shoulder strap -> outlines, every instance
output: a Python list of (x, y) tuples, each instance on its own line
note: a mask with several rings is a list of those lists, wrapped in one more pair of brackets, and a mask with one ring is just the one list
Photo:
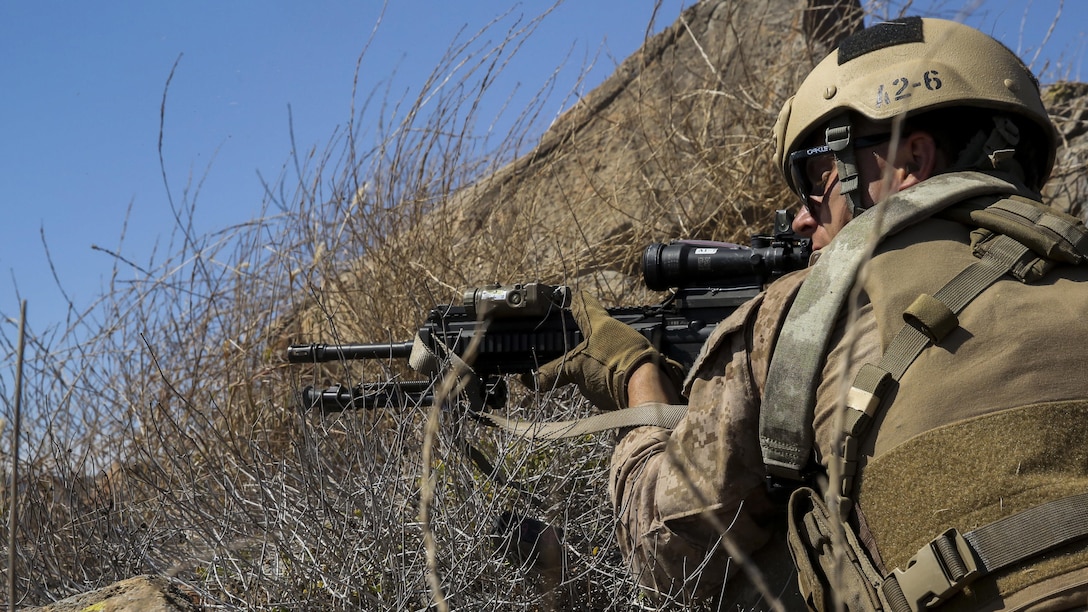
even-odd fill
[[(1023, 282), (1033, 282), (1059, 263), (1082, 264), (1088, 259), (1088, 230), (1080, 220), (1023, 197), (1011, 196), (987, 203), (986, 208), (976, 208), (974, 201), (961, 208), (969, 210), (969, 223), (981, 227), (975, 232), (974, 251), (980, 259), (963, 270), (932, 295), (921, 293), (903, 314), (904, 323), (884, 352), (878, 364), (865, 364), (859, 371), (847, 396), (840, 457), (841, 495), (849, 498), (856, 469), (858, 441), (865, 435), (888, 390), (899, 381), (907, 369), (926, 347), (938, 343), (959, 324), (958, 315), (971, 301), (999, 279), (1007, 274)], [(951, 210), (949, 217), (963, 217), (964, 211)]]
[(922, 220), (958, 202), (988, 194), (1014, 194), (1019, 191), (1015, 185), (993, 175), (977, 172), (956, 172), (937, 176), (890, 197), (850, 222), (823, 251), (800, 290), (780, 333), (770, 365), (760, 418), (760, 444), (769, 477), (801, 480), (812, 455), (813, 439), (812, 425), (816, 391), (828, 342), (860, 268), (882, 239)]
[(866, 363), (859, 371), (847, 396), (842, 441), (839, 457), (839, 471), (840, 492), (845, 499), (850, 497), (857, 465), (858, 443), (866, 433), (888, 390), (898, 382), (912, 362), (931, 344), (939, 344), (944, 337), (958, 326), (958, 315), (971, 301), (1000, 278), (1027, 259), (1034, 259), (1028, 248), (1018, 241), (1000, 234), (985, 255), (955, 276), (933, 295), (921, 294), (903, 313), (904, 324), (885, 350), (878, 364)]

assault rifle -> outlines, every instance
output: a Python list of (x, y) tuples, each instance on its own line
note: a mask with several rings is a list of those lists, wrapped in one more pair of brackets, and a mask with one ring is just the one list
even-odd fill
[[(433, 307), (413, 341), (384, 344), (314, 344), (290, 346), (287, 351), (288, 362), (300, 364), (365, 359), (407, 359), (414, 370), (433, 376), (441, 371), (435, 364), (460, 360), (475, 345), (468, 359), (476, 384), (470, 385), (469, 402), (477, 407), (501, 407), (507, 394), (503, 376), (527, 373), (567, 352), (583, 339), (569, 311), (570, 287), (528, 283), (471, 288), (465, 291), (461, 303)], [(785, 273), (805, 267), (811, 254), (811, 241), (792, 234), (788, 212), (777, 211), (774, 235), (754, 235), (749, 247), (729, 243), (694, 241), (649, 244), (642, 254), (642, 272), (646, 286), (652, 290), (674, 290), (666, 300), (658, 305), (608, 308), (609, 314), (640, 332), (664, 354), (690, 368), (713, 328), (741, 305), (758, 294), (766, 284)], [(303, 408), (334, 412), (349, 409), (434, 403), (434, 378), (383, 384), (336, 385), (323, 390), (307, 387), (300, 392)]]

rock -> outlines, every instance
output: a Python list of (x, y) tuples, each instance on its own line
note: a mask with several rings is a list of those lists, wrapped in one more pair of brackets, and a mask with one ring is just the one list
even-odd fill
[(43, 607), (25, 608), (23, 612), (196, 612), (203, 609), (196, 603), (197, 597), (186, 588), (183, 584), (164, 577), (151, 575), (142, 575), (115, 583), (109, 586), (71, 597)]
[(1057, 129), (1060, 139), (1055, 168), (1044, 192), (1054, 206), (1082, 218), (1088, 208), (1088, 173), (1084, 172), (1088, 165), (1088, 83), (1059, 82), (1045, 88), (1043, 97), (1050, 115)]

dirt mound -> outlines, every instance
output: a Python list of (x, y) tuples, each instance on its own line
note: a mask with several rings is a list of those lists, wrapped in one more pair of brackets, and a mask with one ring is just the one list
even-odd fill
[[(334, 337), (344, 341), (408, 338), (428, 308), (457, 299), (462, 288), (493, 283), (540, 281), (584, 286), (608, 303), (648, 303), (655, 298), (642, 287), (639, 264), (643, 249), (653, 242), (682, 238), (747, 242), (750, 235), (770, 229), (774, 210), (792, 200), (773, 167), (771, 133), (779, 108), (813, 66), (839, 38), (861, 25), (857, 0), (755, 0), (743, 3), (705, 0), (684, 11), (673, 25), (649, 39), (604, 82), (558, 119), (530, 152), (467, 187), (443, 195), (425, 194), (437, 203), (381, 232), (381, 240), (368, 244), (365, 256), (320, 278), (309, 306), (293, 316), (291, 337), (301, 343)], [(1047, 193), (1059, 207), (1079, 212), (1088, 194), (1085, 84), (1061, 83), (1051, 86), (1045, 98), (1064, 140)]]
[[(317, 306), (301, 317), (301, 337), (308, 341), (331, 333), (354, 338), (410, 331), (411, 322), (374, 321), (372, 314), (388, 298), (418, 307), (416, 316), (467, 286), (533, 280), (587, 285), (606, 301), (643, 299), (638, 266), (642, 250), (652, 242), (680, 238), (715, 239), (747, 243), (751, 234), (771, 228), (774, 208), (790, 198), (770, 163), (772, 126), (784, 101), (837, 37), (861, 24), (857, 0), (755, 0), (743, 3), (707, 0), (686, 9), (674, 24), (650, 39), (609, 78), (553, 123), (532, 151), (467, 188), (452, 194), (407, 228), (386, 236), (351, 270), (322, 281)], [(399, 286), (402, 296), (374, 295), (366, 288)], [(330, 321), (338, 321), (339, 329), (329, 330)]]

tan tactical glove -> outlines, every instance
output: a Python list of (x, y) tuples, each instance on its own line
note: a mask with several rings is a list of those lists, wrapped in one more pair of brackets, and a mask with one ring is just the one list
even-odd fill
[[(535, 383), (542, 389), (569, 384), (577, 384), (582, 394), (600, 409), (613, 410), (627, 407), (627, 378), (642, 363), (653, 360), (659, 363), (674, 383), (682, 379), (683, 373), (680, 365), (660, 354), (645, 337), (631, 327), (613, 318), (595, 298), (584, 292), (576, 292), (572, 298), (571, 312), (583, 335), (583, 341), (565, 355), (540, 367), (535, 376)], [(531, 375), (522, 379), (530, 386), (534, 380)]]

